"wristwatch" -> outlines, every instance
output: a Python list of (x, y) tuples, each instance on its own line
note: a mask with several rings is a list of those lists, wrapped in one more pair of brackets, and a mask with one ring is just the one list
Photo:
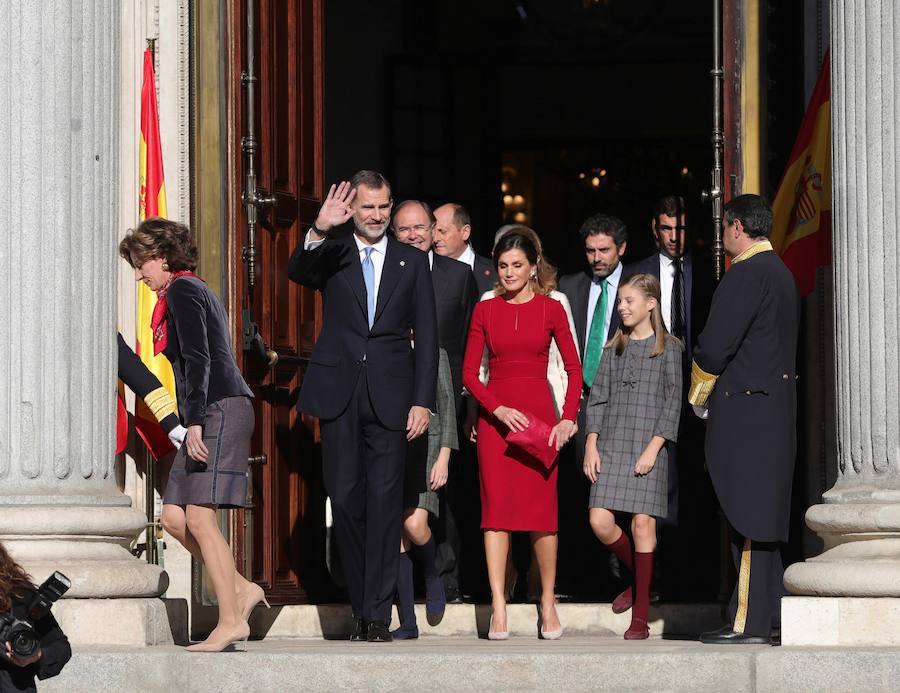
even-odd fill
[(310, 228), (310, 230), (321, 236), (326, 237), (328, 232), (320, 229), (313, 223)]

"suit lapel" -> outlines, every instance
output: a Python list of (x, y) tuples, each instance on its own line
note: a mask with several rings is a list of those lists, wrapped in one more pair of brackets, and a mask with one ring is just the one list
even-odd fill
[(397, 258), (396, 247), (397, 242), (389, 237), (387, 244), (384, 263), (377, 298), (375, 316), (375, 323), (378, 320), (398, 283), (406, 264)]
[(349, 258), (349, 264), (342, 273), (349, 285), (357, 300), (364, 317), (367, 321), (367, 292), (363, 276), (359, 253), (353, 234), (350, 234), (349, 238), (342, 240), (347, 248), (347, 254)]
[(433, 261), (432, 270), (432, 281), (435, 299), (437, 304), (443, 298), (445, 291), (449, 288), (447, 283), (445, 270), (446, 266), (441, 255), (434, 253), (432, 257)]
[(692, 327), (693, 299), (693, 285), (692, 257), (690, 251), (683, 256), (683, 266), (684, 288), (685, 292), (684, 301), (686, 309), (685, 312), (685, 330), (686, 346), (690, 354), (691, 331)]
[(583, 354), (586, 347), (586, 337), (587, 313), (589, 302), (589, 295), (591, 284), (591, 278), (586, 274), (582, 274), (577, 293), (578, 305), (576, 314), (580, 316), (576, 321), (576, 329), (578, 336), (580, 347)]

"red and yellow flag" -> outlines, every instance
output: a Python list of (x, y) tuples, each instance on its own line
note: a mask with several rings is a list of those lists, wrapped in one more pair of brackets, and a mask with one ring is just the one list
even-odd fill
[[(153, 57), (149, 49), (144, 54), (141, 105), (141, 122), (139, 168), (139, 216), (141, 221), (150, 217), (166, 217), (167, 213), (165, 187), (153, 64)], [(154, 356), (151, 323), (151, 317), (157, 300), (156, 294), (143, 283), (138, 282), (136, 353), (172, 396), (176, 397), (173, 371), (170, 362), (161, 354)], [(135, 426), (153, 456), (158, 458), (174, 450), (166, 434), (142, 400), (138, 400), (136, 407)]]
[(794, 275), (802, 296), (814, 291), (816, 268), (831, 265), (831, 114), (830, 91), (830, 56), (826, 53), (818, 80), (810, 101), (773, 205), (772, 245)]

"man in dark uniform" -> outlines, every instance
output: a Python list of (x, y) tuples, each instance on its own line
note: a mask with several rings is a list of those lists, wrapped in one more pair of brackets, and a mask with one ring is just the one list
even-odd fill
[(796, 450), (796, 354), (799, 319), (799, 296), (794, 279), (768, 241), (772, 223), (772, 210), (760, 196), (743, 194), (725, 205), (723, 240), (732, 265), (715, 292), (709, 318), (695, 348), (689, 400), (701, 418), (708, 416), (706, 458), (713, 485), (732, 533), (732, 550), (738, 577), (729, 607), (732, 624), (701, 636), (703, 643), (769, 643), (780, 634), (780, 603), (783, 592), (783, 570), (779, 544), (787, 540), (792, 479)]

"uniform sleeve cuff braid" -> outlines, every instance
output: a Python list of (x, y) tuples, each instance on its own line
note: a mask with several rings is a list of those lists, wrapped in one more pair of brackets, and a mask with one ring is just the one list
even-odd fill
[(705, 371), (698, 365), (696, 361), (692, 361), (691, 384), (688, 396), (688, 402), (693, 405), (703, 407), (707, 406), (707, 401), (715, 386), (718, 376), (709, 373)]

